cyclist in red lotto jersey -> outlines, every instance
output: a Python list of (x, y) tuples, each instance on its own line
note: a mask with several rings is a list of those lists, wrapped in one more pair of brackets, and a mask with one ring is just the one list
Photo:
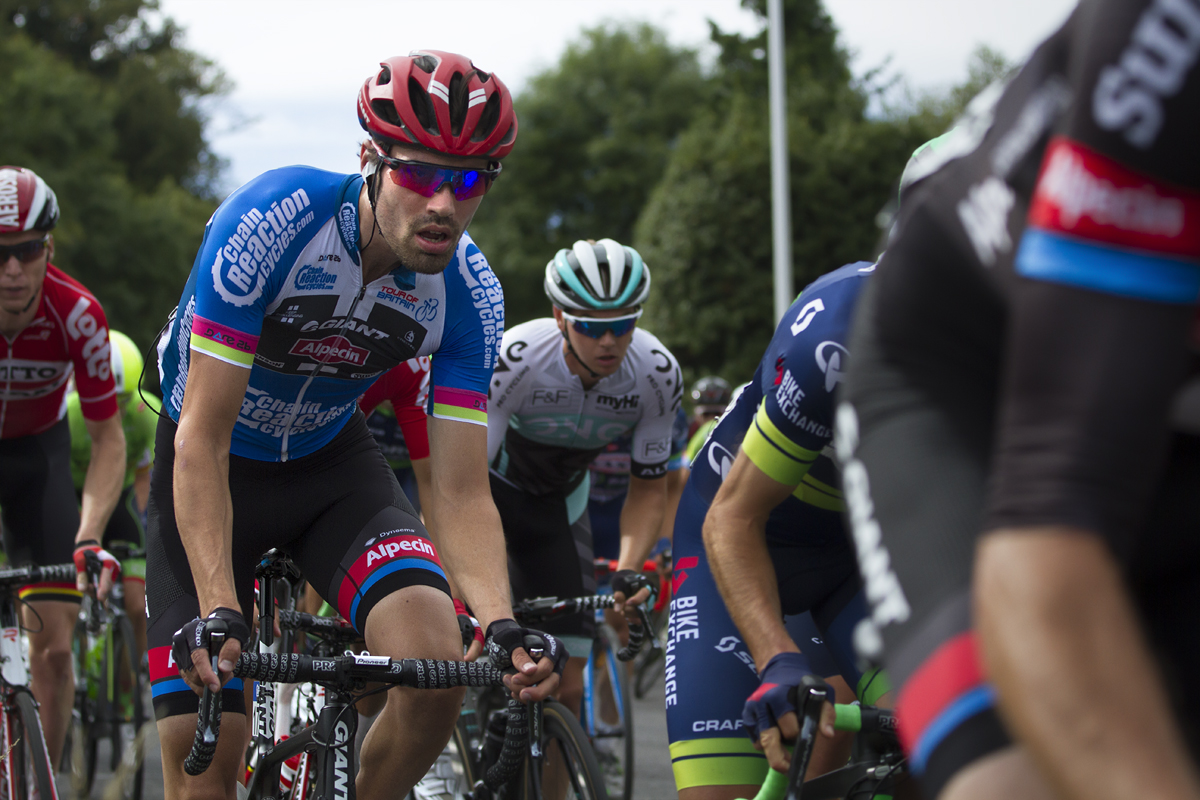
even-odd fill
[[(32, 170), (4, 165), (0, 170), (0, 348), (0, 506), (3, 510), (4, 548), (11, 563), (45, 565), (71, 561), (73, 548), (81, 565), (85, 550), (97, 551), (106, 566), (100, 589), (106, 593), (118, 564), (98, 544), (119, 496), (124, 475), (125, 444), (111, 371), (107, 321), (99, 302), (85, 287), (48, 262), (54, 253), (51, 231), (60, 215), (54, 192)], [(79, 586), (37, 583), (23, 588), (19, 595), (27, 603), (32, 687), (39, 704), (51, 763), (58, 761), (74, 696), (70, 640), (85, 578), (81, 575)], [(82, 491), (82, 508), (76, 503), (70, 468), (70, 438), (64, 394), (74, 376), (94, 453)]]

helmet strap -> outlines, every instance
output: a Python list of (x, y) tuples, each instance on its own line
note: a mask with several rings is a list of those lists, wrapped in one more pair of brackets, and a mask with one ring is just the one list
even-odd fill
[(573, 346), (567, 333), (565, 325), (560, 330), (567, 344), (568, 351), (583, 368), (589, 373), (592, 378), (597, 379), (603, 377), (582, 360)]
[(365, 252), (372, 242), (376, 231), (378, 227), (376, 209), (376, 201), (375, 190), (377, 183), (376, 179), (379, 174), (378, 169), (365, 177), (367, 184), (369, 205), (372, 213), (372, 227), (370, 235), (367, 242), (359, 247), (359, 252)]

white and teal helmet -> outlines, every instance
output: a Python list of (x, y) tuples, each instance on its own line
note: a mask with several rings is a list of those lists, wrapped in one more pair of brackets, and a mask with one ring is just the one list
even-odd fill
[(546, 267), (544, 291), (554, 305), (565, 310), (608, 310), (628, 308), (643, 305), (648, 295), (650, 284), (650, 273), (637, 251), (610, 239), (602, 239), (593, 244), (583, 240), (576, 241), (570, 250), (560, 249)]

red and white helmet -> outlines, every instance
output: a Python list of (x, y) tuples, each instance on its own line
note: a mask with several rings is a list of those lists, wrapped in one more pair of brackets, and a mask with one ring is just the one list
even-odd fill
[(35, 230), (48, 231), (55, 227), (59, 217), (59, 209), (55, 194), (37, 174), (26, 168), (11, 166), (0, 166), (0, 233), (14, 233)]
[(407, 143), (445, 154), (501, 159), (511, 151), (516, 138), (518, 126), (510, 92), (497, 76), (479, 70), (464, 56), (445, 51), (413, 51), (406, 57), (394, 57), (381, 62), (379, 72), (366, 80), (359, 94), (357, 106), (360, 125), (374, 138), (384, 144)]

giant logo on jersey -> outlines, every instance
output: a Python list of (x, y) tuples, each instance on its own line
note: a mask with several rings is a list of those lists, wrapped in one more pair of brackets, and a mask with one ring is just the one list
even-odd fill
[[(254, 206), (241, 216), (225, 243), (217, 248), (211, 271), (215, 289), (222, 299), (234, 306), (248, 306), (261, 296), (267, 279), (287, 248), (303, 229), (315, 219), (315, 212), (302, 213), (312, 204), (303, 188), (271, 204), (264, 213)], [(227, 226), (231, 224), (223, 218), (219, 224)]]

